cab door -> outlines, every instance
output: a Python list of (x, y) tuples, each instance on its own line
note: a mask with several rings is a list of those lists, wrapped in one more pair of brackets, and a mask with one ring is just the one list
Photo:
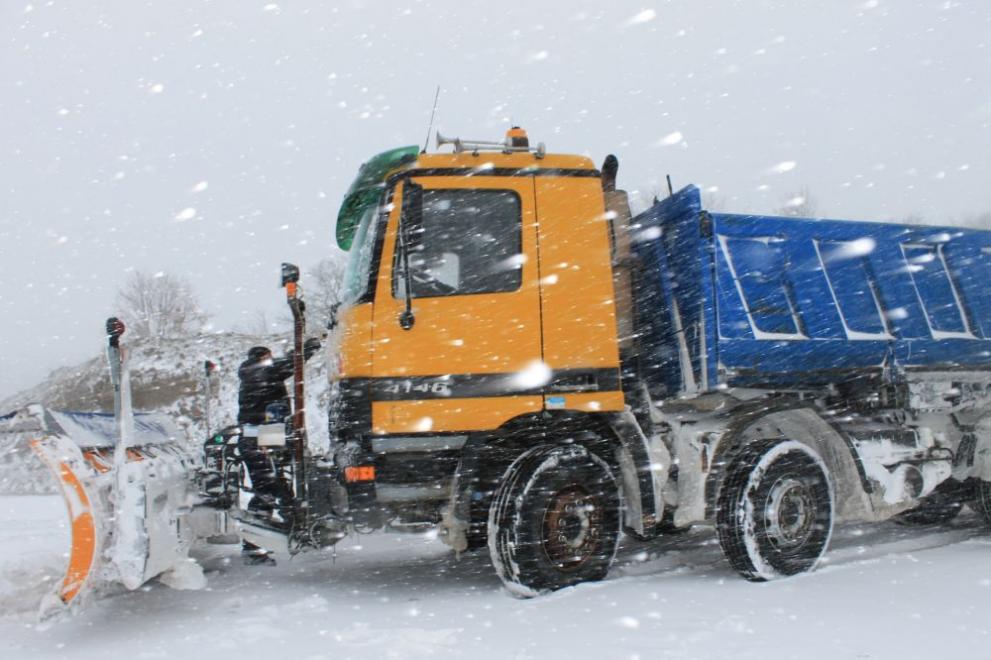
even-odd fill
[[(541, 361), (541, 318), (533, 177), (465, 176), (426, 176), (398, 183), (384, 241), (375, 296), (373, 327), (372, 429), (374, 433), (441, 433), (493, 429), (516, 416), (542, 408), (541, 391), (550, 374)], [(409, 182), (422, 187), (422, 211), (415, 236), (407, 235), (407, 259), (403, 259), (399, 236), (404, 189), (411, 189)], [(412, 324), (402, 322), (406, 308), (404, 261), (410, 271)]]

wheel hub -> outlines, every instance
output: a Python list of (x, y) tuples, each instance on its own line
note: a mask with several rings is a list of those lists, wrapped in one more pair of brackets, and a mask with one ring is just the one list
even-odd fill
[(544, 550), (551, 563), (560, 570), (569, 571), (580, 567), (592, 557), (599, 544), (599, 531), (603, 514), (602, 507), (597, 498), (578, 486), (572, 486), (557, 493), (552, 497), (545, 511), (543, 526)]
[(773, 485), (769, 493), (765, 511), (765, 526), (769, 540), (780, 549), (788, 550), (800, 547), (809, 539), (814, 529), (814, 523), (816, 516), (816, 507), (814, 498), (807, 485), (791, 476), (779, 480)]

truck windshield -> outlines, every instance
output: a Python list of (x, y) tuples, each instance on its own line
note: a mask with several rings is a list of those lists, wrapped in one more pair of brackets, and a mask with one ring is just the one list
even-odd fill
[(338, 214), (336, 226), (336, 236), (339, 248), (346, 251), (351, 249), (357, 227), (368, 208), (377, 206), (387, 177), (392, 172), (404, 165), (414, 162), (417, 158), (418, 146), (409, 146), (383, 152), (373, 157), (361, 166), (357, 176), (346, 194)]
[(341, 301), (344, 306), (352, 306), (362, 299), (371, 285), (370, 278), (374, 248), (378, 226), (377, 220), (380, 208), (377, 203), (366, 208), (359, 221), (355, 232), (347, 266), (345, 273)]

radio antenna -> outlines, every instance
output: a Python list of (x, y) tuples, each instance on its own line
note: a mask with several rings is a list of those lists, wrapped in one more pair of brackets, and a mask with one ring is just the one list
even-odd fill
[(430, 132), (431, 133), (440, 92), (440, 85), (438, 85), (436, 89), (435, 97), (425, 140), (424, 146), (420, 154), (425, 154), (429, 143)]

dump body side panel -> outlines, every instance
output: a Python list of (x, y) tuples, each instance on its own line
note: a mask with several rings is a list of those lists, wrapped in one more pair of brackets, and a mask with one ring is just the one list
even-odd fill
[(640, 352), (654, 395), (703, 391), (719, 385), (770, 388), (813, 388), (888, 369), (991, 368), (991, 295), (984, 284), (991, 273), (991, 232), (971, 229), (748, 215), (708, 214), (701, 207), (697, 188), (688, 187), (635, 218), (634, 247), (640, 262), (636, 307), (642, 340)]
[(633, 219), (631, 242), (636, 263), (634, 269), (634, 315), (641, 373), (655, 399), (695, 393), (704, 387), (716, 386), (716, 370), (714, 334), (716, 311), (712, 293), (711, 244), (703, 237), (705, 228), (699, 196), (682, 192), (659, 202)]

